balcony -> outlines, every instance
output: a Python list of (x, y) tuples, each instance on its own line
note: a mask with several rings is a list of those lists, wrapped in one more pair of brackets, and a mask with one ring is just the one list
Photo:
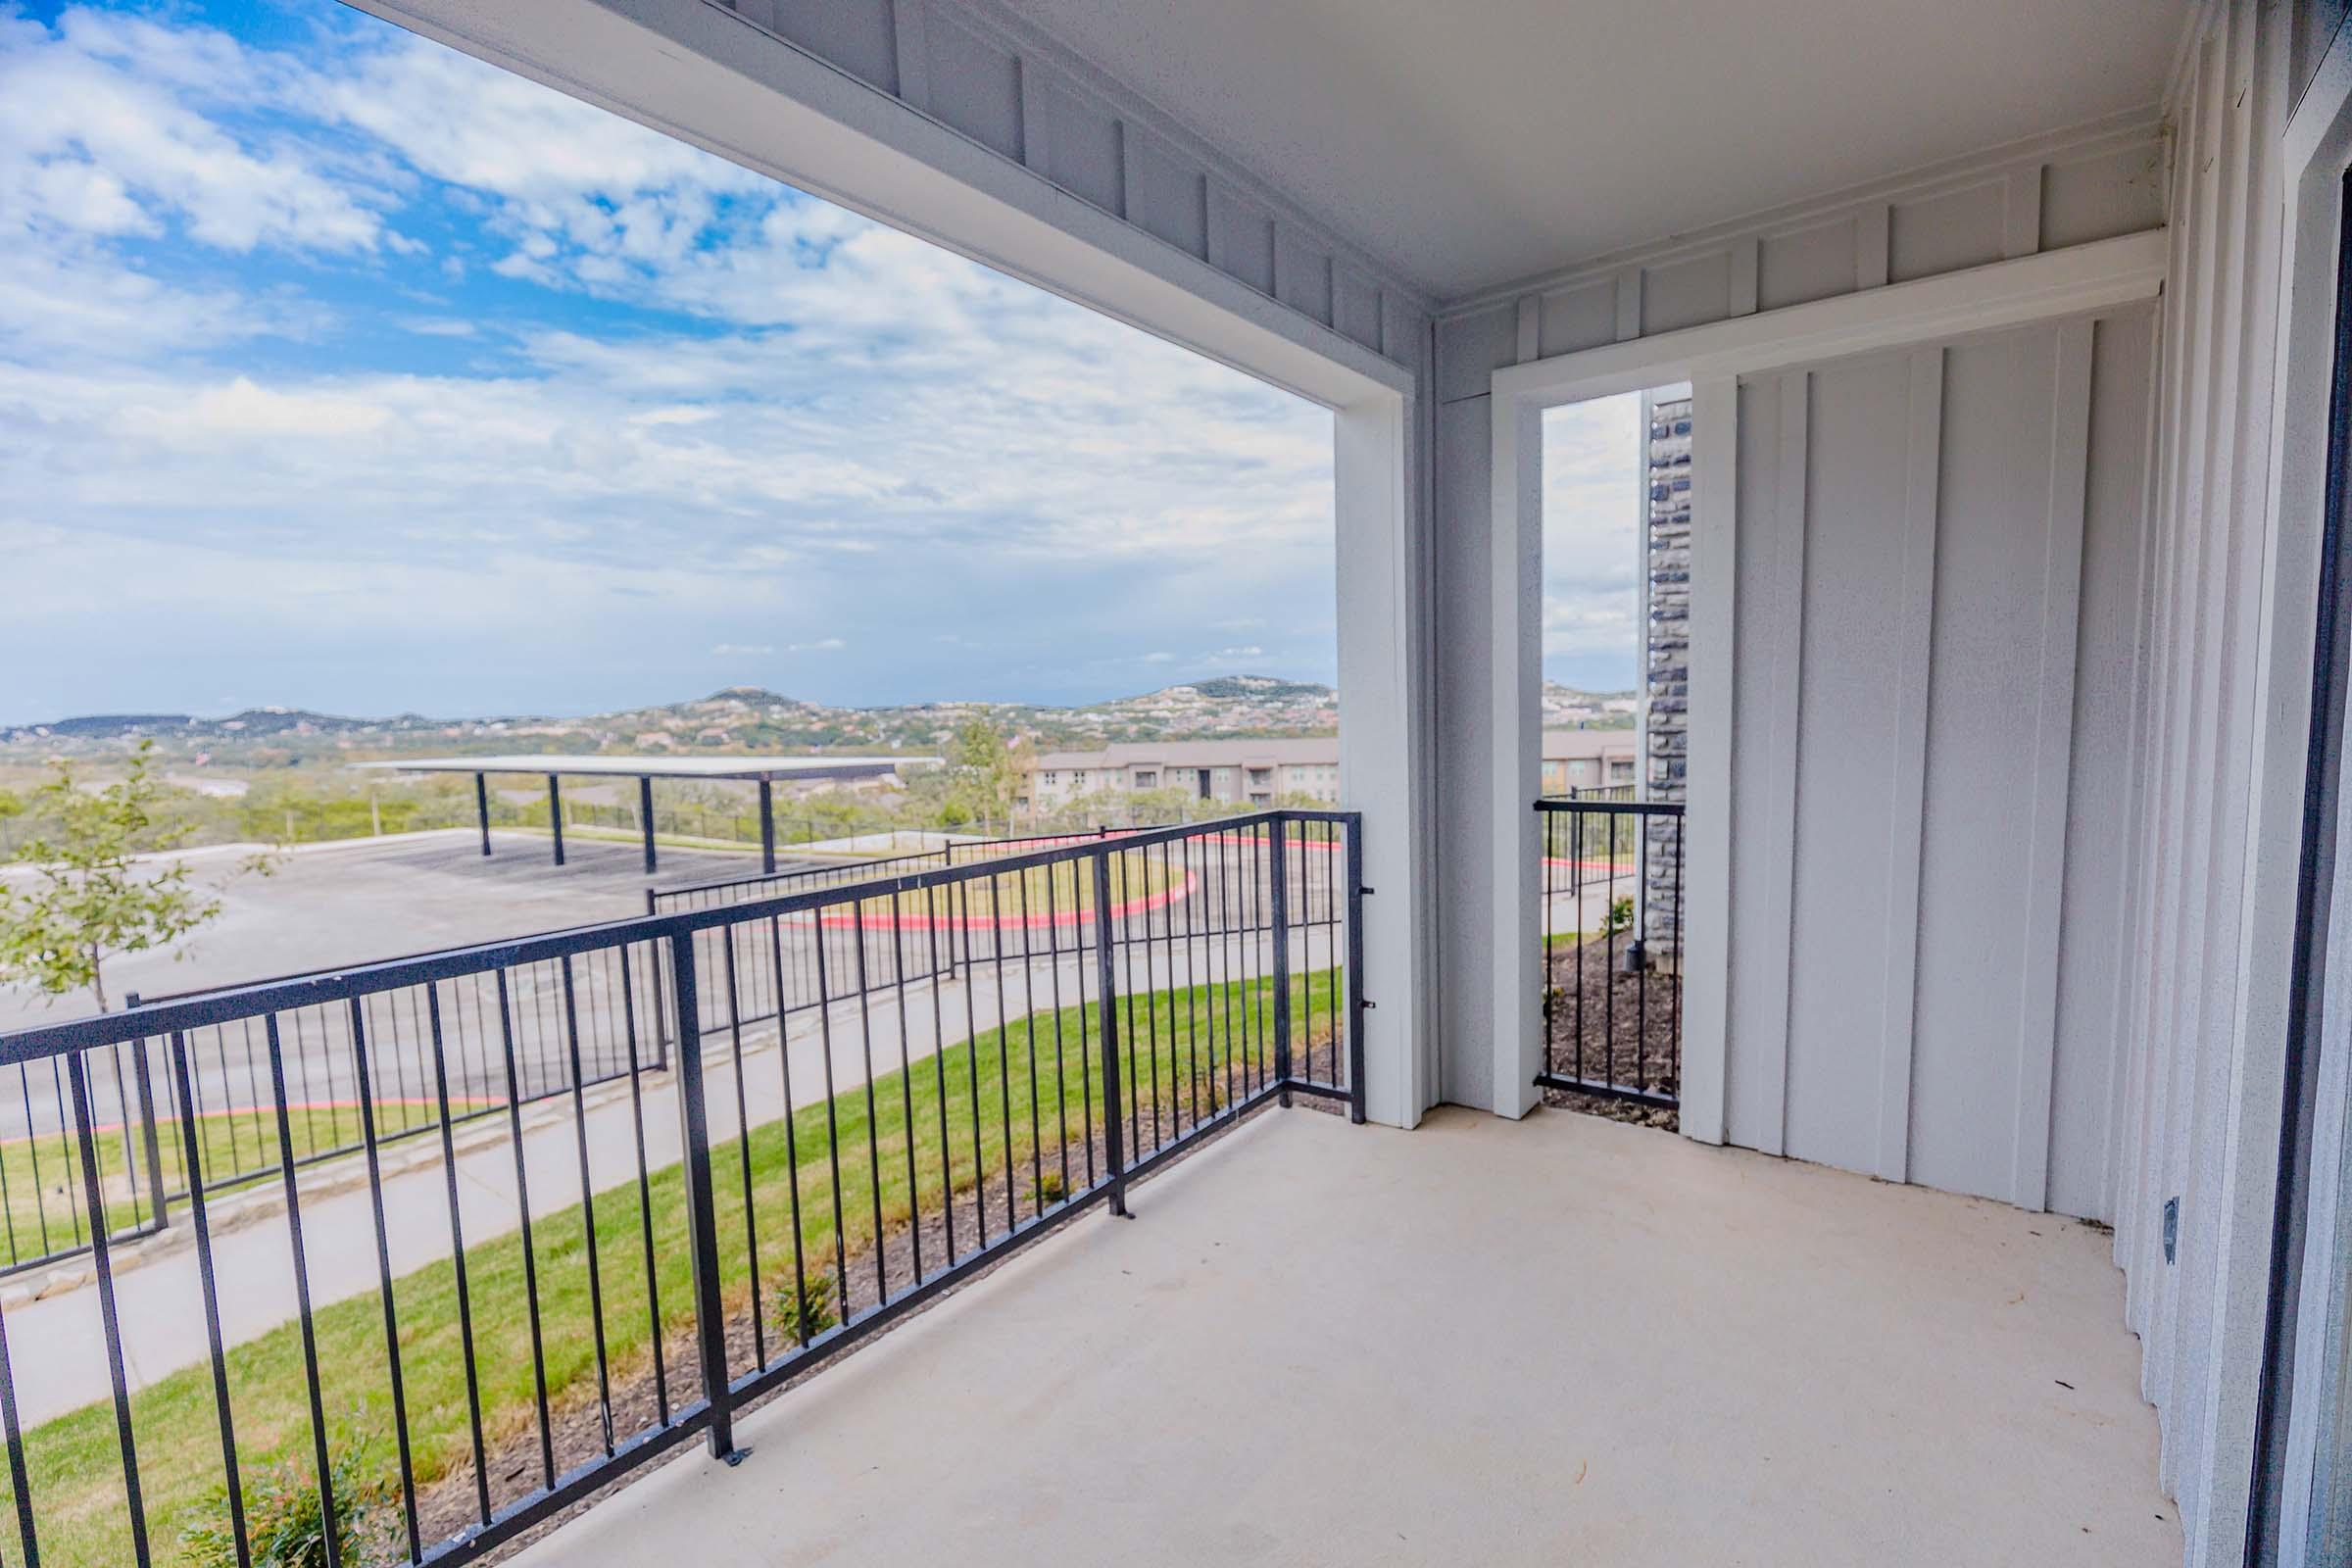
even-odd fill
[[(966, 1559), (2302, 1564), (2351, 1558), (2351, 1126), (2334, 907), (2349, 598), (2337, 579), (2352, 415), (2344, 180), (2352, 162), (2352, 36), (2334, 8), (2236, 0), (1698, 8), (1664, 48), (1654, 7), (1156, 7), (1087, 0), (358, 0), (428, 34), (1050, 287), (1330, 409), (1342, 814), (1289, 811), (834, 888), (753, 887), (718, 904), (9, 1037), (0, 1066), (39, 1071), (61, 1111), (34, 1193), (98, 1224), (82, 1342), (105, 1347), (99, 1396), (45, 1436), (1, 1375), (15, 1562), (151, 1562), (240, 1460), (318, 1486), (364, 1449), (374, 1557), (457, 1565), (528, 1544), (534, 1562)], [(1689, 385), (1684, 811), (1592, 797), (1542, 819), (1545, 418), (1560, 409)], [(278, 1328), (225, 1345), (210, 1261), (175, 1305), (213, 1341), (192, 1364), (148, 1367), (108, 1285), (109, 1251), (154, 1209), (275, 1187), (299, 1210), (303, 1138), (366, 1162), (471, 1117), (532, 1147), (489, 1199), (452, 1179), (440, 1230), (344, 1204), (360, 1266), (312, 1300), (294, 1234)], [(1541, 1109), (1546, 1093), (1598, 1096), (1690, 1140)], [(325, 1062), (380, 1099), (306, 1088)]]
[(736, 1425), (743, 1462), (680, 1461), (560, 1529), (517, 1561), (593, 1568), (656, 1562), (686, 1540), (711, 1568), (782, 1561), (1166, 1562), (2147, 1564), (2178, 1559), (2180, 1528), (2152, 1481), (2156, 1442), (2104, 1237), (2079, 1224), (1553, 1111), (1515, 1123), (1449, 1109), (1409, 1135), (1299, 1111), (1264, 1113), (1134, 1192), (1132, 1222), (1091, 1217)]
[[(668, 891), (648, 917), (166, 1002), (9, 1037), (18, 1074), (61, 1074), (60, 1124), (31, 1129), (86, 1215), (108, 1213), (89, 1287), (32, 1304), (0, 1347), (0, 1397), (22, 1561), (152, 1562), (193, 1532), (258, 1551), (273, 1488), (346, 1520), (340, 1562), (641, 1564), (690, 1535), (710, 1565), (847, 1551), (860, 1560), (1361, 1560), (2146, 1563), (2181, 1549), (2103, 1234), (2081, 1223), (1556, 1111), (1514, 1122), (1448, 1108), (1412, 1133), (1363, 1124), (1360, 819), (1286, 810), (1188, 828), (983, 846), (990, 859), (926, 857)], [(1622, 963), (1636, 928), (1600, 913), (1640, 895), (1644, 933), (1671, 934), (1679, 913), (1639, 872), (1673, 814), (1596, 802), (1546, 812), (1569, 827), (1549, 947), (1594, 953), (1592, 1014), (1671, 990)], [(1595, 1034), (1550, 1087), (1670, 1107), (1672, 1067)], [(170, 1223), (180, 1244), (124, 1271), (123, 1243)], [(320, 1114), (352, 1142), (306, 1141)]]

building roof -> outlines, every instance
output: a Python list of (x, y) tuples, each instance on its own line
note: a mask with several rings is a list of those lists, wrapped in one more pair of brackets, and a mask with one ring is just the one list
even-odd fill
[(1028, 764), (1035, 769), (1095, 769), (1138, 766), (1294, 765), (1337, 764), (1340, 747), (1336, 736), (1298, 738), (1254, 738), (1115, 743), (1098, 751), (1044, 753)]
[(912, 764), (941, 764), (940, 757), (820, 756), (783, 756), (634, 757), (533, 754), (494, 756), (410, 759), (357, 763), (364, 768), (408, 772), (510, 773), (753, 780), (813, 780), (874, 777)]
[(1640, 749), (1640, 731), (1630, 728), (1592, 728), (1546, 729), (1543, 735), (1542, 756), (1544, 760), (1579, 760), (1614, 755), (1636, 755)]
[[(1092, 770), (1156, 766), (1165, 767), (1300, 765), (1337, 765), (1340, 742), (1336, 736), (1295, 738), (1253, 738), (1114, 743), (1101, 750), (1050, 752), (1035, 757), (1026, 766), (1041, 770)], [(1639, 750), (1638, 732), (1628, 729), (1550, 729), (1544, 732), (1543, 756), (1547, 760), (1633, 754)]]

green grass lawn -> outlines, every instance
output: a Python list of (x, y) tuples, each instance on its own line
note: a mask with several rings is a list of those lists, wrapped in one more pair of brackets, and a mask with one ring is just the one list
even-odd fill
[[(730, 1311), (749, 1303), (752, 1274), (744, 1223), (747, 1161), (771, 1330), (778, 1315), (771, 1291), (792, 1281), (795, 1194), (801, 1250), (810, 1277), (832, 1271), (837, 1232), (853, 1262), (873, 1245), (877, 1207), (884, 1234), (940, 1204), (943, 1183), (966, 1195), (956, 1242), (969, 1250), (969, 1191), (1012, 1160), (1021, 1213), (1032, 1210), (1031, 1158), (1056, 1173), (1067, 1146), (1073, 1194), (1084, 1189), (1084, 1118), (1103, 1114), (1100, 1062), (1081, 1055), (1094, 1045), (1097, 1007), (1036, 1012), (900, 1072), (892, 1070), (863, 1085), (712, 1149), (721, 1275)], [(550, 1399), (594, 1399), (596, 1371), (586, 1231), (592, 1223), (602, 1282), (605, 1348), (615, 1370), (645, 1365), (653, 1341), (640, 1200), (634, 1179), (564, 1210), (534, 1215), (529, 1263), (535, 1266)], [(1153, 1110), (1208, 1113), (1229, 1054), (1245, 1061), (1244, 1023), (1260, 1065), (1268, 1059), (1273, 984), (1260, 979), (1118, 998), (1118, 1019), (1136, 1018), (1132, 1071), (1148, 1146)], [(101, 1401), (30, 1431), (24, 1447), (43, 1562), (108, 1568), (132, 1560), (113, 1407)], [(394, 1282), (411, 1448), (420, 1484), (444, 1475), (470, 1453), (454, 1264), (444, 1261)], [(181, 1370), (132, 1397), (145, 1506), (158, 1561), (177, 1561), (179, 1530), (205, 1511), (222, 1471), (209, 1364)], [(531, 1428), (535, 1415), (523, 1243), (515, 1233), (468, 1247), (466, 1262), (487, 1440)], [(315, 1319), (330, 1442), (339, 1449), (358, 1444), (387, 1478), (397, 1472), (381, 1301), (373, 1292), (320, 1308)], [(312, 1443), (300, 1335), (290, 1323), (227, 1353), (230, 1399), (246, 1477), (282, 1458), (308, 1465)], [(651, 1175), (653, 1271), (665, 1335), (692, 1317), (682, 1174), (675, 1164)], [(1298, 1050), (1332, 1037), (1331, 988), (1320, 971), (1292, 978)], [(695, 1368), (668, 1367), (673, 1405), (699, 1396)], [(493, 1479), (494, 1505), (538, 1483), (535, 1470), (516, 1484)], [(715, 1111), (732, 1092), (723, 1065), (708, 1081)], [(0, 1471), (0, 1510), (14, 1509), (13, 1491)], [(1005, 1218), (997, 1196), (989, 1222), (1001, 1234)], [(762, 1054), (748, 1068), (774, 1071), (776, 1058)], [(838, 1191), (829, 1149), (840, 1148)]]
[[(79, 1140), (69, 1133), (45, 1133), (0, 1143), (0, 1265), (25, 1262), (87, 1243), (89, 1229), (83, 1200)], [(208, 1198), (218, 1198), (259, 1182), (276, 1181), (280, 1154), (273, 1109), (241, 1108), (202, 1114), (197, 1121)], [(112, 1236), (139, 1225), (151, 1212), (146, 1155), (137, 1131), (106, 1126), (91, 1138)], [(305, 1103), (294, 1106), (290, 1119), (296, 1159), (360, 1146), (364, 1131), (356, 1105)], [(187, 1187), (184, 1136), (178, 1117), (158, 1120), (157, 1165), (175, 1208)], [(438, 1125), (437, 1106), (385, 1101), (377, 1110), (379, 1141)], [(453, 1109), (461, 1116), (494, 1102), (453, 1099)]]

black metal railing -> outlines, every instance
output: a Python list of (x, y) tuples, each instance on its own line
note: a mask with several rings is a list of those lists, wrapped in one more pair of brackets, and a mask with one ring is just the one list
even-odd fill
[[(0, 1275), (56, 1265), (89, 1250), (88, 1221), (75, 1173), (67, 1085), (53, 1061), (42, 1067), (0, 1068)], [(191, 1036), (193, 1116), (204, 1130), (196, 1151), (202, 1181), (215, 1193), (265, 1185), (276, 1171), (275, 1128), (259, 1089), (268, 1080), (264, 1044), (249, 1021), (196, 1031)], [(121, 1047), (92, 1077), (91, 1090), (102, 1127), (126, 1129), (125, 1180), (139, 1191), (134, 1204), (114, 1185), (108, 1210), (114, 1239), (125, 1243), (163, 1228), (170, 1206), (186, 1200), (190, 1177), (174, 1144), (165, 1139), (153, 1160), (143, 1151), (146, 1124), (182, 1108), (153, 1102), (170, 1087), (139, 1076), (131, 1047)], [(1097, 842), (1114, 830), (958, 842), (918, 853), (646, 890), (647, 914), (708, 907), (978, 861), (1024, 850)], [(361, 1153), (362, 1132), (350, 1092), (348, 1025), (339, 1016), (301, 1021), (287, 1045), (296, 1108), (289, 1125), (298, 1168)], [(903, 974), (897, 953), (876, 933), (860, 970), (846, 930), (789, 946), (795, 1015), (813, 1005), (814, 942), (828, 945), (836, 976), (864, 973), (873, 987), (952, 975), (968, 966), (969, 936), (959, 928), (935, 968), (926, 961), (941, 945), (921, 946)], [(439, 1127), (437, 1104), (416, 1092), (431, 1071), (420, 1029), (382, 1030), (369, 1061), (379, 1084), (379, 1135), (386, 1146), (430, 1135)], [(453, 1085), (451, 1116), (459, 1126), (502, 1113), (495, 1049), (479, 1007), (445, 1019)], [(547, 1043), (556, 979), (541, 974), (518, 977), (516, 1003), (526, 1104), (570, 1094), (569, 1059)], [(579, 978), (578, 1001), (591, 1022), (581, 1058), (587, 1090), (611, 1084), (635, 1070), (611, 1026), (620, 984), (609, 962)], [(655, 1005), (641, 1068), (666, 1069), (669, 1037), (660, 1004), (669, 983), (664, 965), (639, 977)], [(132, 1007), (339, 973), (332, 967), (156, 996), (127, 995)], [(756, 967), (745, 979), (745, 1023), (777, 1017), (773, 979)]]
[(1671, 1107), (1678, 1105), (1681, 1039), (1682, 866), (1684, 808), (1681, 803), (1580, 797), (1538, 800), (1541, 830), (1544, 1067), (1537, 1080), (1543, 1087)]
[[(949, 907), (921, 941), (910, 945), (894, 941), (890, 932), (864, 930), (857, 921), (816, 922), (787, 949), (785, 971), (771, 974), (766, 966), (748, 962), (740, 966), (741, 1015), (746, 1024), (792, 1016), (815, 1006), (817, 965), (827, 963), (833, 983), (827, 993), (834, 1001), (904, 983), (948, 978), (970, 971), (974, 918), (968, 890), (959, 889), (948, 899)], [(1088, 833), (947, 842), (928, 850), (872, 860), (802, 867), (645, 892), (647, 914), (711, 908), (892, 876), (968, 865), (1029, 851), (1102, 842), (1113, 836), (1106, 826)]]
[(1095, 843), (1111, 837), (1115, 830), (1106, 826), (1084, 832), (975, 840), (945, 840), (937, 847), (900, 855), (831, 864), (804, 865), (787, 869), (664, 888), (646, 888), (646, 914), (707, 908), (864, 880), (880, 875), (896, 875), (975, 863), (1022, 851)]
[[(127, 1324), (116, 1298), (117, 1243), (103, 1225), (92, 1234), (95, 1287), (72, 1297), (108, 1366), (86, 1408), (24, 1407), (5, 1316), (0, 1318), (0, 1418), (8, 1458), (0, 1520), (15, 1519), (17, 1562), (150, 1563), (200, 1530), (252, 1559), (244, 1498), (309, 1494), (326, 1523), (324, 1562), (467, 1563), (694, 1436), (730, 1455), (737, 1410), (1098, 1201), (1123, 1212), (1128, 1183), (1265, 1102), (1311, 1095), (1362, 1111), (1361, 842), (1352, 812), (1272, 811), (433, 954), (0, 1035), (0, 1066), (60, 1072), (86, 1212), (133, 1172), (126, 1150), (190, 1173), (183, 1208), (195, 1261), (179, 1304), (143, 1280), (141, 1319)], [(264, 1124), (281, 1200), (275, 1265), (259, 1264), (249, 1222), (232, 1256), (215, 1245), (206, 1144), (222, 1109), (203, 1086), (198, 1054), (223, 1031), (257, 1040), (262, 1076), (241, 1107)], [(337, 1071), (366, 1170), (358, 1187), (330, 1196), (296, 1181), (306, 1068)], [(954, 917), (973, 940), (962, 986), (917, 985), (906, 960), (877, 985), (867, 936), (894, 954), (937, 941)], [(157, 1108), (138, 1137), (111, 1141), (92, 1088), (120, 1055)], [(203, 1359), (173, 1373), (139, 1336), (179, 1310), (205, 1325)], [(438, 1162), (389, 1174), (381, 1158), (416, 1100), (440, 1138)], [(756, 968), (817, 1021), (804, 1032), (747, 1019), (747, 976)], [(505, 1126), (504, 1146), (461, 1155), (453, 1136), (468, 1083)], [(598, 1052), (614, 1053), (629, 1092), (591, 1106), (584, 1092)], [(323, 1203), (331, 1225), (371, 1233), (372, 1253), (304, 1239)], [(522, 1107), (560, 1078), (569, 1115), (523, 1120)], [(841, 974), (818, 936), (847, 924), (859, 969)], [(416, 1044), (429, 1069), (421, 1083), (387, 1078), (386, 1065)], [(651, 1072), (660, 1015), (667, 1025), (670, 1071)], [(283, 1309), (257, 1325), (257, 1298)]]
[(87, 1088), (104, 1141), (114, 1150), (119, 1172), (106, 1185), (102, 1206), (94, 1211), (86, 1201), (71, 1127), (71, 1089), (63, 1064), (55, 1058), (0, 1064), (0, 1273), (55, 1261), (89, 1249), (93, 1212), (100, 1213), (111, 1236), (123, 1242), (162, 1229), (168, 1193), (167, 1166), (153, 1137), (152, 1069), (144, 1044), (123, 1043), (91, 1054), (86, 1066)]

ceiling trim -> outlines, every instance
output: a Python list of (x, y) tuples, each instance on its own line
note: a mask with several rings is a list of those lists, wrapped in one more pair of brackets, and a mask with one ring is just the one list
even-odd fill
[(1276, 214), (1278, 219), (1377, 282), (1416, 314), (1428, 316), (1439, 298), (1437, 289), (1373, 251), (1296, 193), (1242, 163), (1164, 105), (1052, 33), (995, 0), (955, 0), (960, 22), (997, 34), (1000, 42), (1016, 51), (1038, 55), (1110, 104), (1121, 117), (1140, 120), (1151, 133), (1168, 141), (1216, 176)]

